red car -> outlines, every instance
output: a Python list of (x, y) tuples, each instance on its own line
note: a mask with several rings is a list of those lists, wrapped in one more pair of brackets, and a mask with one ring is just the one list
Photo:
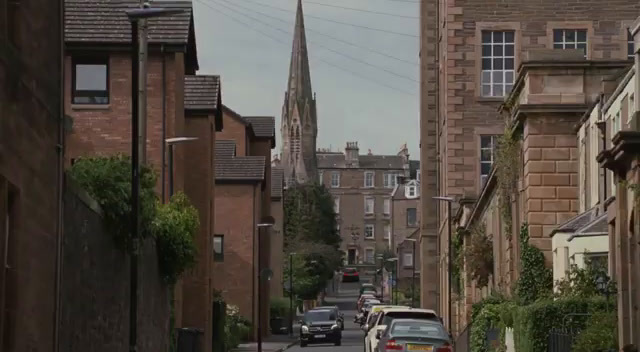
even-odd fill
[(359, 276), (357, 269), (353, 268), (346, 268), (343, 270), (342, 277), (342, 282), (358, 282), (360, 281)]

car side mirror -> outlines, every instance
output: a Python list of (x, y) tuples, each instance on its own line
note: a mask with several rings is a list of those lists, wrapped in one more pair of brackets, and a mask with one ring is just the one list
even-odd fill
[(362, 328), (363, 331), (367, 332), (369, 329), (369, 328), (368, 324), (364, 324)]

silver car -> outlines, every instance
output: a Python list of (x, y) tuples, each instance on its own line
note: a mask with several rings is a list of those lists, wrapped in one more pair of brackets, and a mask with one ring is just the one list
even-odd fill
[(379, 342), (375, 352), (453, 352), (450, 338), (448, 334), (440, 323), (434, 321), (411, 319), (394, 319), (387, 327), (384, 331), (378, 332), (379, 336)]

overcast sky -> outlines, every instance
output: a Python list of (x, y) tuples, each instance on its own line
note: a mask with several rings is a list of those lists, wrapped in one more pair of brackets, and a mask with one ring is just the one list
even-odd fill
[[(395, 154), (403, 143), (407, 143), (413, 158), (419, 159), (418, 43), (419, 7), (417, 0), (303, 0), (308, 49), (310, 58), (312, 86), (317, 95), (318, 125), (318, 147), (330, 147), (334, 150), (343, 150), (347, 141), (358, 141), (361, 153), (366, 153), (369, 148), (376, 154)], [(222, 78), (223, 103), (243, 115), (272, 115), (276, 117), (277, 146), (275, 151), (280, 152), (280, 122), (282, 105), (286, 88), (297, 0), (194, 0), (196, 34), (201, 74), (219, 74)], [(372, 30), (334, 23), (329, 21), (343, 22), (385, 31)], [(363, 10), (358, 11), (319, 5), (326, 4)], [(369, 13), (378, 12), (400, 15), (398, 17)], [(407, 33), (407, 37), (386, 32)], [(376, 51), (395, 58), (380, 56)]]

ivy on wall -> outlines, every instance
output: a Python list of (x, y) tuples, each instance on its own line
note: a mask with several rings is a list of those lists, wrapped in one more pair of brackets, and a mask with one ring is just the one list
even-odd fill
[(536, 247), (529, 244), (529, 237), (528, 224), (524, 223), (520, 229), (521, 265), (520, 277), (516, 283), (516, 295), (521, 304), (530, 304), (541, 298), (547, 298), (552, 295), (553, 283), (553, 277), (552, 270), (546, 267), (544, 255), (541, 250)]
[(517, 191), (517, 181), (519, 176), (520, 158), (520, 148), (519, 141), (515, 138), (512, 127), (509, 123), (505, 129), (503, 135), (499, 137), (496, 152), (495, 166), (498, 185), (498, 190), (500, 213), (504, 228), (502, 229), (510, 240), (513, 229), (512, 216), (512, 194)]
[(464, 250), (464, 260), (466, 261), (469, 271), (469, 275), (471, 279), (475, 280), (478, 287), (484, 287), (488, 285), (489, 278), (493, 272), (493, 266), (494, 262), (493, 253), (493, 245), (491, 237), (486, 235), (486, 227), (484, 223), (477, 226), (472, 229), (469, 237), (469, 242)]
[(454, 289), (455, 292), (459, 294), (464, 294), (464, 281), (462, 275), (464, 268), (464, 249), (463, 244), (465, 235), (468, 235), (468, 231), (464, 229), (460, 228), (453, 234), (452, 243), (452, 250), (453, 254), (452, 261), (452, 274)]

